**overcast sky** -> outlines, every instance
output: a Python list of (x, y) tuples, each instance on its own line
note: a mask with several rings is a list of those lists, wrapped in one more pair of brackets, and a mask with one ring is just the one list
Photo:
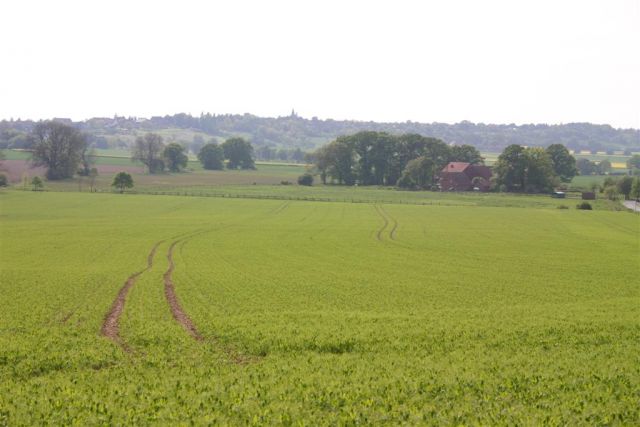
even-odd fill
[(75, 119), (119, 115), (146, 117), (180, 112), (251, 113), (263, 116), (288, 115), (293, 107), (303, 117), (386, 121), (457, 122), (463, 120), (488, 123), (561, 123), (582, 121), (640, 128), (640, 0), (424, 1), (278, 1), (174, 1), (94, 0), (72, 1), (1, 0), (0, 5), (0, 118), (34, 118), (69, 117)]

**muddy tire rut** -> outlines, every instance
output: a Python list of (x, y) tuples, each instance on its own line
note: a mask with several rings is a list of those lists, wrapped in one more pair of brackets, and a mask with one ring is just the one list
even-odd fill
[(147, 258), (147, 267), (144, 269), (129, 276), (124, 284), (119, 291), (109, 311), (105, 317), (101, 330), (101, 334), (118, 344), (121, 348), (127, 352), (131, 351), (130, 347), (123, 341), (120, 335), (119, 326), (120, 319), (126, 302), (126, 298), (130, 290), (135, 284), (139, 276), (153, 267), (153, 260), (158, 247), (162, 242), (162, 240), (153, 246)]
[(177, 297), (172, 277), (175, 266), (173, 259), (173, 250), (180, 240), (175, 240), (170, 246), (167, 253), (167, 258), (169, 265), (167, 270), (164, 274), (164, 286), (165, 296), (169, 305), (172, 314), (175, 320), (197, 341), (202, 341), (203, 337), (198, 331), (195, 325), (191, 319), (183, 309)]

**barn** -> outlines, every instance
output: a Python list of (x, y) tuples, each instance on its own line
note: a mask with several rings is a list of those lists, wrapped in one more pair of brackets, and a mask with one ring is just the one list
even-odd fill
[(480, 191), (488, 191), (490, 188), (490, 181), (492, 174), (490, 167), (482, 165), (476, 165), (464, 162), (450, 162), (441, 170), (440, 175), (439, 184), (441, 191), (470, 191), (477, 188)]

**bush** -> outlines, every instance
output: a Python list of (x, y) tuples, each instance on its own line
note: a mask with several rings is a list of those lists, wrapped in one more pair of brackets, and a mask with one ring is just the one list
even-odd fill
[(290, 181), (284, 180), (279, 183), (282, 185), (291, 185), (292, 183)]
[(569, 209), (569, 207), (565, 205), (559, 205), (558, 204), (557, 209)]
[(590, 203), (586, 202), (582, 202), (577, 204), (576, 208), (580, 210), (592, 210), (592, 207)]
[(312, 175), (308, 173), (302, 174), (304, 175), (299, 176), (297, 181), (299, 185), (307, 186), (311, 186), (313, 185), (313, 181), (314, 179)]
[(0, 174), (0, 187), (6, 187), (8, 184), (7, 176), (4, 174)]

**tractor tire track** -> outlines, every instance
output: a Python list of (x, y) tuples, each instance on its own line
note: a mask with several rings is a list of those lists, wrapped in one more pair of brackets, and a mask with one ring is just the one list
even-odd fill
[(176, 245), (182, 241), (180, 240), (175, 240), (170, 246), (167, 253), (167, 258), (169, 265), (167, 270), (164, 274), (165, 296), (169, 305), (172, 314), (175, 320), (197, 341), (203, 341), (203, 337), (199, 332), (193, 322), (183, 309), (179, 301), (175, 292), (175, 287), (172, 278), (172, 276), (175, 266), (173, 259), (173, 251)]
[(376, 236), (377, 240), (379, 241), (383, 241), (383, 234), (389, 224), (389, 222), (386, 216), (382, 213), (380, 208), (378, 205), (374, 205), (374, 207), (376, 211), (382, 218), (384, 222), (383, 226), (377, 231)]
[(128, 293), (135, 284), (139, 276), (153, 267), (153, 260), (158, 247), (163, 241), (155, 243), (147, 258), (147, 267), (144, 269), (129, 276), (117, 295), (109, 311), (105, 317), (101, 330), (101, 334), (115, 342), (126, 352), (131, 352), (130, 348), (122, 339), (119, 332), (119, 323), (125, 304)]
[(389, 234), (390, 239), (395, 241), (396, 239), (396, 233), (398, 225), (398, 222), (391, 216), (381, 207), (380, 208), (381, 212), (390, 220), (392, 224), (393, 224)]

